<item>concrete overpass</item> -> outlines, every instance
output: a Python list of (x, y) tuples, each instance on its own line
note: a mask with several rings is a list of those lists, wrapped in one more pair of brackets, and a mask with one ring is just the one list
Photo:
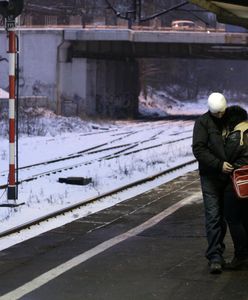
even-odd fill
[[(57, 111), (63, 113), (63, 95), (68, 94), (68, 90), (72, 92), (76, 89), (76, 79), (71, 82), (67, 78), (75, 78), (75, 70), (81, 73), (81, 78), (85, 78), (84, 85), (84, 90), (81, 90), (80, 94), (84, 100), (85, 106), (90, 114), (99, 114), (124, 117), (125, 116), (133, 116), (137, 113), (138, 107), (138, 96), (140, 91), (139, 84), (139, 69), (138, 58), (166, 58), (170, 57), (177, 58), (220, 59), (248, 59), (248, 34), (204, 31), (137, 31), (125, 29), (87, 29), (83, 30), (64, 30), (64, 41), (59, 47), (58, 77), (59, 91)], [(80, 72), (78, 66), (81, 65)], [(84, 110), (83, 106), (80, 111)]]
[(235, 59), (248, 59), (248, 34), (240, 33), (234, 33), (210, 31), (137, 31), (125, 29), (93, 29), (89, 30), (66, 30), (64, 34), (64, 40), (70, 44), (70, 55), (74, 57), (103, 58), (115, 58), (117, 59), (121, 57), (144, 58), (159, 57), (163, 58), (174, 57), (184, 58)]
[[(139, 81), (139, 67), (138, 58), (162, 57), (198, 58), (247, 59), (248, 53), (248, 34), (242, 33), (208, 32), (204, 31), (195, 32), (160, 31), (138, 31), (126, 29), (61, 29), (56, 28), (44, 30), (44, 29), (20, 29), (20, 88), (21, 96), (46, 96), (54, 109), (59, 113), (67, 115), (75, 114), (82, 115), (86, 114), (116, 117), (133, 117), (138, 111), (138, 96), (140, 92)], [(5, 32), (0, 33), (0, 57), (7, 57), (6, 50), (7, 49)], [(8, 75), (7, 64), (1, 63), (2, 71)], [(8, 78), (1, 77), (1, 82), (7, 82), (0, 87), (7, 86)]]

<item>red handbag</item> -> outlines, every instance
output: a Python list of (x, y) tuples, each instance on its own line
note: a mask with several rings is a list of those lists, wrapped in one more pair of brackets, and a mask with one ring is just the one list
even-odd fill
[(234, 189), (238, 197), (239, 198), (243, 199), (248, 198), (248, 165), (246, 165), (244, 166), (234, 170), (231, 177), (232, 179)]

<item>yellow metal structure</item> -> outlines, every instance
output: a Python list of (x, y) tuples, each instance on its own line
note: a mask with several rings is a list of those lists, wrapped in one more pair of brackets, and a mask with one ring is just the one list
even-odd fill
[(218, 22), (222, 23), (226, 23), (243, 27), (248, 28), (248, 1), (246, 0), (220, 0), (216, 1), (208, 0), (189, 0), (190, 3), (198, 5), (198, 6), (216, 14)]

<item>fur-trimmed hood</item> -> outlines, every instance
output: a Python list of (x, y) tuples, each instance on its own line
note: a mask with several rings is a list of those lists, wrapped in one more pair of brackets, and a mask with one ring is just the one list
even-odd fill
[(234, 130), (232, 131), (240, 131), (240, 145), (243, 145), (243, 138), (244, 134), (243, 134), (247, 129), (248, 131), (248, 121), (243, 121), (245, 122), (242, 122), (235, 126)]

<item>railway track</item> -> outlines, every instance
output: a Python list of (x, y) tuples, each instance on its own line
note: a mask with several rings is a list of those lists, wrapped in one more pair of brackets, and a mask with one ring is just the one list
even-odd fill
[(69, 206), (52, 213), (43, 216), (23, 224), (4, 231), (0, 233), (0, 238), (6, 237), (12, 234), (19, 233), (27, 229), (32, 229), (32, 227), (48, 221), (55, 218), (59, 218), (60, 216), (64, 215), (69, 212), (72, 212), (77, 209), (82, 208), (87, 204), (96, 202), (104, 198), (116, 195), (119, 193), (129, 189), (136, 188), (140, 185), (150, 182), (175, 171), (182, 170), (196, 163), (196, 160), (192, 160), (176, 166), (156, 174), (128, 184), (121, 187), (102, 194), (100, 195)]
[[(155, 139), (164, 132), (164, 129), (153, 135), (148, 139), (140, 141), (126, 143), (114, 146), (110, 146), (112, 144), (122, 140), (129, 137), (142, 131), (147, 131), (147, 128), (139, 130), (118, 133), (113, 135), (119, 137), (114, 139), (107, 142), (103, 143), (72, 153), (68, 154), (67, 156), (55, 158), (50, 160), (36, 163), (24, 166), (18, 168), (18, 170), (23, 170), (28, 169), (39, 166), (52, 164), (53, 163), (64, 161), (76, 158), (87, 155), (103, 152), (108, 150), (112, 150), (120, 148), (127, 147), (127, 149), (125, 149), (121, 152), (131, 149), (128, 147), (134, 147), (140, 144), (143, 144)], [(5, 177), (8, 172), (8, 170), (1, 170), (1, 177)], [(88, 133), (86, 134), (80, 134), (80, 136), (94, 135), (96, 133)], [(149, 130), (153, 130), (159, 128), (157, 127), (163, 126), (163, 122), (162, 124), (153, 128), (149, 128)], [(191, 130), (186, 130), (180, 133), (181, 134), (191, 132)], [(108, 145), (109, 147), (102, 149), (98, 149)], [(171, 133), (170, 136), (179, 135), (177, 134)], [(48, 140), (53, 142), (53, 139)], [(116, 130), (110, 130), (111, 132)], [(100, 132), (105, 134), (106, 132)]]
[[(79, 162), (65, 166), (56, 168), (52, 167), (52, 169), (43, 171), (18, 181), (18, 184), (35, 180), (43, 176), (47, 176), (80, 167), (84, 165), (88, 165), (96, 161), (100, 162), (104, 160), (109, 160), (117, 158), (123, 155), (128, 156), (140, 152), (164, 146), (169, 144), (176, 143), (192, 138), (191, 135), (180, 139), (172, 140), (145, 147), (138, 149), (133, 149), (141, 145), (150, 142), (151, 140), (155, 140), (158, 135), (162, 133), (161, 131), (152, 136), (148, 139), (141, 141), (129, 143), (108, 147), (103, 149), (98, 149), (101, 147), (109, 143), (103, 144), (80, 151), (74, 154), (71, 154), (65, 157), (60, 158), (51, 160), (44, 162), (26, 166), (21, 167), (17, 170), (28, 170), (40, 166), (46, 167), (50, 165), (82, 157), (86, 158), (93, 154), (103, 153), (103, 156), (97, 158), (87, 159), (82, 162)], [(7, 183), (6, 184), (0, 185), (0, 189), (4, 189), (7, 187)], [(104, 153), (112, 150), (118, 150), (108, 154), (104, 154)], [(6, 176), (7, 172), (6, 170), (4, 175), (3, 171), (1, 176)]]

